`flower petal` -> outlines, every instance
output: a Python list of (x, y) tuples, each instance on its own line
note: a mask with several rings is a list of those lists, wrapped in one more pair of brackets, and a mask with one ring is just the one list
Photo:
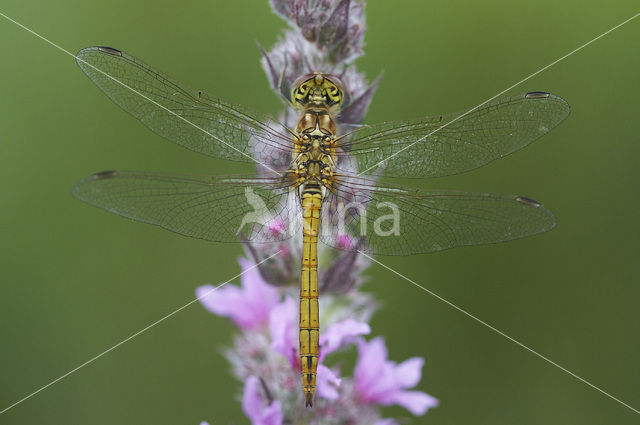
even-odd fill
[(411, 388), (417, 385), (421, 378), (421, 373), (424, 362), (424, 358), (414, 357), (403, 362), (396, 366), (394, 373), (399, 387), (404, 388)]
[(382, 338), (378, 337), (368, 343), (364, 341), (359, 343), (359, 356), (354, 373), (355, 387), (361, 401), (365, 403), (375, 403), (387, 406), (394, 404), (398, 404), (404, 407), (416, 415), (423, 415), (428, 409), (438, 405), (438, 400), (423, 392), (415, 391), (404, 391), (403, 388), (413, 387), (418, 383), (421, 377), (421, 370), (425, 360), (421, 358), (411, 358), (398, 365), (393, 362), (387, 360), (387, 351)]
[(361, 335), (369, 334), (371, 330), (368, 324), (351, 319), (347, 319), (340, 322), (332, 323), (320, 337), (320, 361), (322, 361), (327, 355), (352, 341), (354, 337)]
[(255, 268), (255, 264), (243, 257), (239, 257), (238, 261), (243, 272), (241, 279), (242, 287), (250, 298), (254, 300), (259, 300), (268, 304), (275, 304), (278, 300), (278, 289), (268, 284), (262, 277), (257, 266)]
[(259, 389), (260, 383), (258, 378), (254, 376), (249, 376), (245, 382), (242, 403), (242, 407), (245, 414), (251, 421), (252, 425), (282, 425), (283, 419), (283, 414), (281, 409), (281, 405), (279, 401), (273, 401), (269, 406), (264, 406), (261, 394)]
[(268, 318), (270, 310), (278, 303), (279, 293), (277, 289), (267, 284), (262, 278), (257, 268), (248, 260), (240, 257), (239, 262), (244, 274), (241, 279), (242, 288), (229, 284), (218, 289), (211, 285), (204, 285), (196, 288), (196, 294), (203, 306), (211, 312), (220, 316), (229, 317), (240, 329), (254, 329), (264, 324)]
[(357, 390), (363, 395), (368, 394), (373, 386), (380, 383), (381, 373), (384, 369), (386, 365), (387, 353), (383, 337), (377, 337), (368, 343), (362, 340), (358, 345), (358, 358), (354, 372), (354, 377)]
[(341, 380), (331, 369), (321, 364), (317, 367), (317, 393), (320, 397), (331, 400), (335, 400), (339, 398), (339, 394), (338, 389), (341, 383)]
[(202, 305), (211, 312), (220, 316), (226, 317), (230, 317), (234, 310), (234, 305), (241, 301), (240, 290), (236, 285), (230, 285), (217, 289), (212, 285), (208, 284), (197, 287), (196, 291), (196, 295)]
[(281, 407), (280, 401), (273, 401), (270, 405), (266, 407), (262, 413), (261, 421), (254, 425), (282, 425), (283, 421), (283, 413)]
[(245, 382), (242, 401), (242, 408), (246, 416), (253, 422), (260, 420), (262, 409), (262, 401), (258, 390), (259, 380), (256, 376), (249, 376)]
[(268, 284), (262, 277), (258, 269), (253, 263), (246, 259), (241, 257), (238, 261), (244, 273), (241, 278), (243, 291), (246, 298), (247, 307), (252, 311), (246, 313), (257, 319), (260, 323), (264, 323), (268, 317), (271, 310), (279, 301), (280, 297), (278, 289)]
[(423, 392), (417, 391), (398, 391), (393, 398), (393, 402), (404, 407), (415, 415), (419, 416), (425, 414), (428, 409), (439, 406), (439, 401), (435, 398)]
[(295, 318), (298, 314), (298, 307), (291, 297), (287, 296), (283, 302), (275, 306), (270, 313), (269, 322), (269, 326), (271, 337), (271, 348), (275, 351), (283, 355), (290, 363), (294, 367), (297, 365), (296, 352), (296, 333)]

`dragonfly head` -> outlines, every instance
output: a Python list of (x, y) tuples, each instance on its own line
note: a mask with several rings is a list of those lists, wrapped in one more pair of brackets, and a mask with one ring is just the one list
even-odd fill
[(302, 107), (311, 106), (324, 106), (334, 110), (338, 110), (344, 105), (348, 104), (348, 96), (343, 84), (338, 77), (320, 72), (315, 72), (303, 76), (294, 83), (291, 95), (291, 101), (294, 105)]

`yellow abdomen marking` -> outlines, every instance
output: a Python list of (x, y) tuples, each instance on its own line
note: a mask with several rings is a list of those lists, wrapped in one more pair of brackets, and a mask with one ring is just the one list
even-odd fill
[(303, 387), (306, 406), (311, 406), (316, 384), (316, 375), (318, 362), (319, 330), (317, 263), (317, 240), (321, 205), (322, 201), (321, 194), (316, 192), (303, 190), (302, 197), (303, 225), (303, 239), (302, 268), (300, 298), (299, 346)]

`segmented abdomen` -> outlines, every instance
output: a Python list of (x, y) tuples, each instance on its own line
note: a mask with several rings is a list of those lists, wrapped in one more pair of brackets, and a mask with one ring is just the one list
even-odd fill
[(322, 196), (320, 190), (315, 188), (305, 188), (302, 193), (303, 232), (302, 273), (301, 279), (300, 302), (299, 347), (303, 385), (306, 406), (311, 406), (316, 384), (316, 376), (318, 361), (319, 330), (318, 295), (317, 264), (317, 242)]

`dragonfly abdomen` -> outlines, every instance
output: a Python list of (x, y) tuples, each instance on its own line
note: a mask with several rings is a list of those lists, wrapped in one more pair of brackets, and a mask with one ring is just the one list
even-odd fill
[(318, 290), (317, 267), (317, 243), (322, 195), (318, 186), (310, 185), (303, 188), (301, 196), (303, 217), (303, 243), (301, 275), (300, 306), (299, 339), (300, 356), (304, 395), (305, 395), (305, 406), (311, 406), (316, 384), (316, 376), (318, 361), (319, 333)]

